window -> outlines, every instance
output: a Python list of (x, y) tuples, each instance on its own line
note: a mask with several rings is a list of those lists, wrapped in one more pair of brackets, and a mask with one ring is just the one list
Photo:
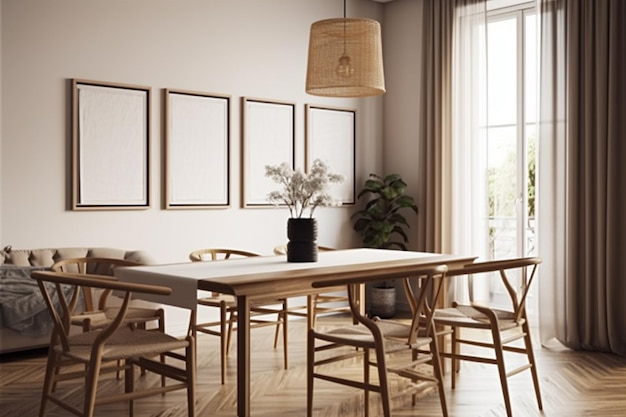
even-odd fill
[[(535, 182), (536, 116), (537, 61), (536, 56), (536, 15), (533, 9), (522, 9), (495, 11), (488, 14), (486, 36), (487, 98), (486, 139), (488, 183), (487, 188), (489, 207), (489, 254), (491, 259), (497, 259), (535, 255), (535, 221), (534, 196)], [(494, 278), (490, 294), (492, 300), (508, 299), (500, 280)], [(530, 293), (529, 315), (535, 311), (536, 298)]]
[(518, 256), (529, 256), (534, 254), (534, 194), (536, 134), (536, 75), (537, 71), (536, 52), (536, 16), (533, 9), (493, 12), (488, 17), (486, 39), (486, 84), (480, 91), (486, 91), (486, 156), (488, 175), (489, 233), (489, 257), (493, 259)]
[[(489, 2), (486, 20), (474, 19), (470, 13), (461, 23), (457, 40), (456, 65), (455, 121), (454, 158), (455, 200), (463, 204), (454, 204), (455, 216), (455, 252), (478, 254), (481, 260), (528, 256), (534, 256), (535, 208), (534, 194), (535, 180), (537, 57), (536, 16), (533, 3), (511, 5), (509, 0), (506, 7), (495, 8), (494, 2)], [(489, 299), (493, 302), (507, 299), (498, 277), (494, 277), (491, 283), (473, 283), (471, 290), (474, 301)], [(528, 309), (530, 314), (537, 310), (533, 305), (537, 298), (530, 294)]]

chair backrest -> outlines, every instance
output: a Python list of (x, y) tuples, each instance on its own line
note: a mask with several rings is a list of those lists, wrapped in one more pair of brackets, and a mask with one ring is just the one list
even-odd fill
[(273, 251), (275, 255), (286, 255), (287, 253), (287, 245), (279, 245), (274, 247)]
[[(60, 260), (54, 263), (51, 267), (52, 271), (79, 274), (89, 274), (114, 277), (114, 269), (119, 266), (136, 266), (141, 264), (133, 261), (115, 258), (95, 257), (79, 257), (77, 258), (69, 258)], [(95, 310), (93, 299), (93, 295), (91, 289), (87, 287), (82, 288), (86, 312)], [(107, 298), (111, 291), (107, 290), (101, 293), (98, 302), (98, 309), (102, 310), (105, 306)]]
[(429, 336), (434, 336), (433, 319), (436, 303), (439, 298), (442, 288), (445, 282), (448, 269), (447, 265), (441, 265), (421, 270), (410, 277), (403, 278), (402, 282), (412, 315), (412, 325), (410, 338), (409, 342), (413, 342), (418, 335), (420, 328), (424, 329)]
[[(537, 257), (525, 257), (502, 260), (496, 260), (480, 262), (465, 265), (461, 268), (455, 269), (448, 272), (448, 277), (463, 275), (467, 275), (473, 278), (483, 276), (490, 276), (497, 274), (500, 278), (510, 297), (512, 311), (514, 312), (516, 321), (525, 316), (525, 306), (530, 287), (536, 275), (537, 269), (542, 260)], [(514, 271), (519, 271), (519, 273), (513, 276)]]
[[(220, 248), (208, 248), (192, 251), (189, 255), (189, 259), (194, 262), (227, 260), (232, 258), (245, 257), (253, 257), (260, 256), (259, 254), (243, 250)], [(214, 292), (209, 292), (214, 295), (219, 294)]]
[(438, 300), (446, 277), (449, 273), (446, 265), (446, 270), (439, 274), (434, 271), (431, 273), (432, 277), (416, 275), (415, 277), (406, 277), (402, 279), (402, 283), (411, 312), (414, 316), (417, 314), (424, 314), (427, 318), (433, 315), (437, 300)]
[[(433, 319), (434, 309), (431, 303), (438, 299), (448, 268), (445, 264), (437, 266), (425, 267), (416, 272), (410, 277), (406, 277), (402, 279), (404, 284), (411, 309), (412, 316), (411, 325), (411, 330), (408, 337), (408, 343), (413, 343), (420, 334), (421, 329), (425, 330), (430, 336), (434, 335), (433, 326)], [(359, 298), (357, 285), (348, 285), (348, 294), (351, 311), (356, 319), (370, 329), (375, 336), (379, 331), (376, 325), (372, 320), (362, 315), (359, 310)], [(413, 289), (417, 287), (421, 290), (418, 292)]]
[(214, 248), (207, 248), (193, 251), (189, 254), (189, 259), (194, 262), (203, 261), (226, 260), (236, 257), (247, 257), (260, 256), (259, 254), (247, 251), (234, 249)]
[(65, 352), (70, 350), (68, 339), (70, 332), (70, 319), (76, 312), (81, 288), (86, 287), (119, 292), (123, 294), (122, 301), (116, 316), (104, 329), (100, 330), (95, 343), (104, 344), (109, 337), (122, 325), (133, 293), (138, 293), (162, 295), (167, 295), (171, 294), (171, 289), (167, 287), (144, 284), (137, 284), (118, 281), (108, 276), (79, 273), (68, 273), (53, 271), (34, 271), (31, 275), (37, 282), (49, 312), (54, 322), (53, 341), (59, 340)]

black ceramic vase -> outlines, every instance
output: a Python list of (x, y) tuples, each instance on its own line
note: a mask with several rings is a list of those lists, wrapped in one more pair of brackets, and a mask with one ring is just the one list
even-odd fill
[(287, 262), (316, 262), (318, 249), (316, 241), (317, 237), (317, 223), (315, 218), (289, 218), (287, 225), (287, 235), (288, 239), (287, 250)]

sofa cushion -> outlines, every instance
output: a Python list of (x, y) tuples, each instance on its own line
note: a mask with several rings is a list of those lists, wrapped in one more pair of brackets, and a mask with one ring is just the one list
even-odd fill
[(60, 248), (22, 249), (12, 249), (11, 246), (5, 247), (0, 256), (1, 264), (27, 267), (28, 266), (49, 267), (59, 260), (71, 258), (90, 257), (96, 257), (124, 259), (144, 264), (151, 264), (155, 263), (153, 259), (143, 251), (133, 250), (129, 251), (115, 248), (99, 247), (90, 248), (86, 247)]

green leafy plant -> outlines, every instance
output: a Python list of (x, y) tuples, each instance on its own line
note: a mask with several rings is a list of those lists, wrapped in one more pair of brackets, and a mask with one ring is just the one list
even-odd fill
[(356, 220), (353, 226), (354, 230), (361, 236), (365, 247), (378, 248), (391, 248), (396, 247), (403, 250), (407, 250), (408, 237), (406, 231), (410, 226), (401, 211), (403, 209), (412, 209), (417, 215), (418, 209), (413, 198), (405, 194), (407, 185), (398, 174), (390, 174), (383, 177), (374, 174), (370, 174), (358, 196), (359, 199), (364, 196), (370, 197), (364, 208), (354, 213), (351, 217)]

